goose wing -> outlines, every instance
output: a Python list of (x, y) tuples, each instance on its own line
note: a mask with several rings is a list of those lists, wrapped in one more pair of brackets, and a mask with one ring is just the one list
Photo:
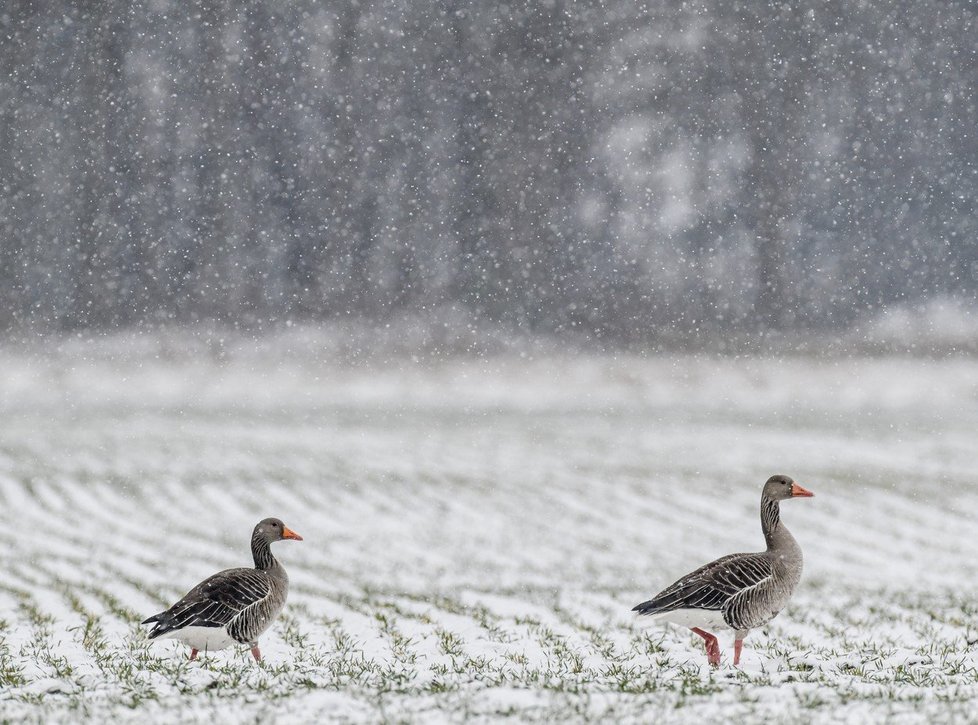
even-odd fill
[(154, 638), (175, 630), (193, 626), (200, 627), (226, 627), (243, 611), (268, 597), (271, 587), (268, 575), (256, 569), (239, 568), (222, 571), (201, 582), (169, 609), (146, 619), (143, 624), (156, 623), (148, 637)]
[(631, 610), (643, 615), (649, 615), (681, 609), (721, 610), (727, 601), (742, 591), (755, 586), (773, 575), (773, 569), (769, 557), (763, 553), (743, 553), (728, 555), (703, 566), (678, 580), (651, 599), (636, 606)]

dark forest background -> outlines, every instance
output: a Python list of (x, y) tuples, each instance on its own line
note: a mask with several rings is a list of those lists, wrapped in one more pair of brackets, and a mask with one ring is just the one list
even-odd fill
[(978, 291), (978, 31), (972, 2), (663, 2), (536, 0), (532, 2), (247, 0), (101, 0), (92, 2), (3, 0), (0, 12), (0, 329), (13, 333), (178, 325), (206, 321), (254, 330), (288, 324), (350, 319), (384, 324), (404, 316), (507, 326), (532, 335), (577, 334), (611, 344), (776, 331), (835, 331), (892, 304), (912, 305), (940, 295), (972, 299)]

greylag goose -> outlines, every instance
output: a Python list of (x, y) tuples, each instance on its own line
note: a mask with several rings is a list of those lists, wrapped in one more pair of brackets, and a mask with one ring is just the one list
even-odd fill
[(220, 650), (236, 643), (249, 645), (256, 661), (262, 660), (257, 640), (268, 628), (282, 609), (288, 593), (288, 578), (284, 569), (271, 553), (270, 543), (286, 539), (302, 540), (301, 536), (286, 527), (280, 519), (267, 518), (257, 524), (252, 535), (251, 546), (255, 567), (224, 570), (202, 581), (168, 610), (149, 617), (142, 624), (156, 623), (149, 633), (150, 640), (159, 637), (176, 639), (191, 647), (190, 661), (195, 660), (199, 651)]
[(734, 665), (739, 665), (743, 641), (748, 631), (772, 620), (786, 605), (801, 577), (803, 561), (800, 547), (785, 525), (780, 522), (779, 501), (796, 497), (811, 497), (815, 495), (784, 475), (776, 475), (768, 479), (762, 490), (760, 512), (761, 524), (767, 547), (764, 552), (734, 554), (722, 557), (681, 578), (651, 599), (636, 606), (631, 610), (652, 618), (685, 626), (704, 639), (709, 663), (716, 668), (720, 662), (720, 649), (716, 636), (707, 631), (718, 628), (735, 630)]

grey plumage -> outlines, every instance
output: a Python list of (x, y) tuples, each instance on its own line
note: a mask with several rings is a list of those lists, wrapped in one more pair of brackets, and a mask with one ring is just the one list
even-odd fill
[(171, 637), (182, 640), (192, 647), (191, 659), (195, 659), (198, 649), (219, 649), (235, 642), (249, 645), (256, 660), (261, 658), (257, 647), (258, 637), (267, 630), (284, 606), (288, 592), (288, 577), (284, 569), (271, 553), (270, 543), (284, 539), (302, 540), (300, 536), (291, 531), (278, 519), (266, 519), (258, 523), (253, 531), (251, 547), (256, 568), (239, 568), (224, 570), (201, 582), (169, 609), (145, 619), (143, 624), (154, 623), (148, 638)]
[(728, 627), (736, 632), (735, 664), (739, 663), (740, 646), (748, 631), (767, 623), (777, 615), (788, 602), (801, 576), (803, 565), (802, 553), (795, 539), (780, 520), (779, 502), (788, 498), (813, 495), (787, 476), (779, 475), (770, 478), (764, 486), (761, 499), (761, 524), (767, 547), (764, 552), (732, 554), (713, 561), (683, 577), (649, 600), (634, 607), (633, 611), (667, 621), (672, 621), (689, 626), (706, 640), (711, 663), (719, 663), (719, 650), (714, 637), (699, 626)]

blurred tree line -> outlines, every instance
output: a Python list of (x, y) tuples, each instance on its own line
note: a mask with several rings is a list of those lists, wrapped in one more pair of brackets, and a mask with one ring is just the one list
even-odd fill
[(971, 2), (824, 2), (524, 0), (502, 3), (455, 0), (52, 0), (7, 0), (0, 9), (0, 329), (65, 330), (214, 320), (244, 327), (340, 318), (388, 320), (406, 312), (496, 323), (542, 334), (574, 331), (609, 342), (724, 335), (731, 331), (833, 329), (895, 301), (913, 302), (935, 294), (974, 295), (978, 286), (975, 202), (978, 180), (976, 9)]

